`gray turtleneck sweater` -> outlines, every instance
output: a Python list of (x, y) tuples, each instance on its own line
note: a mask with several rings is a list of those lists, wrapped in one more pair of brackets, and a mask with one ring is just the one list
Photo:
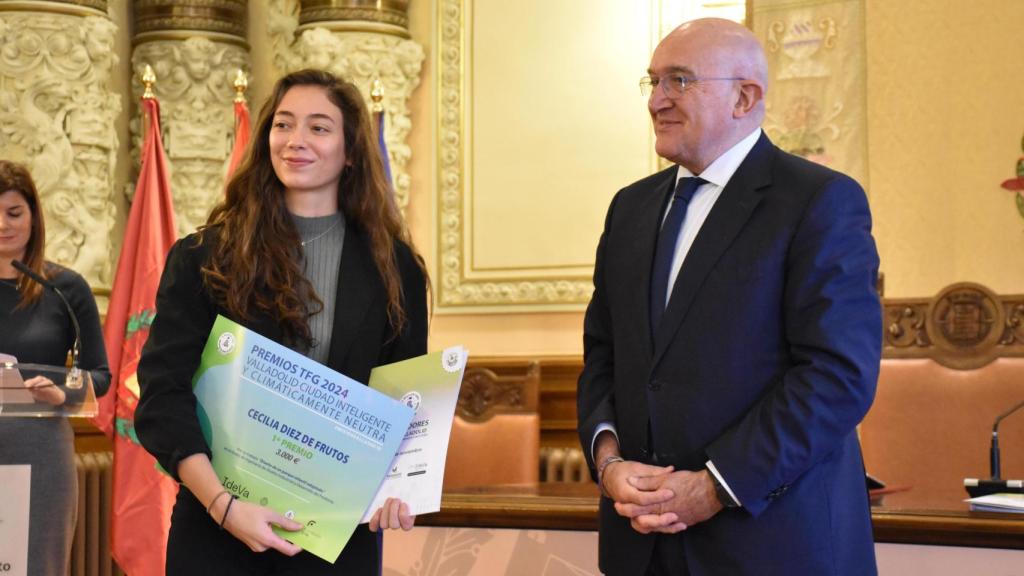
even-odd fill
[(304, 276), (311, 282), (316, 293), (323, 303), (323, 309), (309, 318), (309, 324), (314, 343), (310, 350), (297, 350), (319, 363), (326, 364), (330, 347), (338, 283), (339, 270), (344, 241), (346, 224), (342, 212), (331, 215), (319, 217), (301, 217), (293, 214), (293, 220), (303, 244), (304, 258), (302, 263)]

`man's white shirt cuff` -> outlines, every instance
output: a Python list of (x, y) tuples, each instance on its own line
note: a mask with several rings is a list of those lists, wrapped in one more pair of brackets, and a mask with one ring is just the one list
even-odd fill
[(614, 424), (610, 422), (603, 422), (598, 425), (592, 439), (591, 445), (590, 447), (591, 459), (597, 466), (595, 449), (596, 447), (596, 441), (598, 437), (602, 432), (607, 431), (611, 432), (615, 438), (617, 444), (618, 441), (617, 431)]
[[(602, 432), (607, 431), (611, 432), (618, 443), (617, 430), (612, 422), (603, 422), (597, 426), (590, 445), (591, 460), (596, 463), (596, 455), (595, 451), (597, 438)], [(738, 505), (742, 506), (742, 503), (731, 489), (728, 484), (716, 468), (710, 459), (705, 464), (707, 468), (715, 477), (718, 481), (726, 490), (730, 496)]]

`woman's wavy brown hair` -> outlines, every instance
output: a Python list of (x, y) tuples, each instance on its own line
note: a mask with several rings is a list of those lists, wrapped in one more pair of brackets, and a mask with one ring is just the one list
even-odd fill
[[(28, 205), (32, 221), (29, 239), (22, 260), (26, 266), (44, 278), (48, 278), (45, 263), (45, 224), (38, 193), (28, 169), (20, 164), (0, 159), (0, 193), (14, 191), (20, 193), (25, 199)], [(34, 304), (42, 295), (43, 287), (23, 274), (16, 285), (21, 297), (17, 307), (24, 308)]]
[(394, 250), (396, 241), (406, 244), (414, 256), (429, 286), (429, 281), (423, 261), (414, 248), (394, 200), (391, 185), (387, 178), (368, 111), (358, 87), (325, 71), (306, 69), (286, 75), (277, 82), (269, 99), (262, 107), (247, 154), (228, 184), (224, 200), (215, 207), (202, 229), (215, 240), (209, 261), (202, 270), (205, 285), (231, 313), (243, 319), (250, 319), (255, 311), (272, 314), (281, 322), (286, 338), (293, 342), (311, 345), (312, 339), (308, 323), (309, 317), (322, 309), (322, 303), (300, 267), (300, 238), (285, 204), (285, 189), (272, 167), (269, 139), (274, 113), (287, 92), (295, 86), (320, 86), (342, 113), (344, 141), (349, 165), (342, 172), (338, 190), (338, 204), (348, 225), (362, 231), (368, 236), (372, 255), (386, 290), (388, 319), (396, 336), (408, 322), (402, 303), (402, 287)]

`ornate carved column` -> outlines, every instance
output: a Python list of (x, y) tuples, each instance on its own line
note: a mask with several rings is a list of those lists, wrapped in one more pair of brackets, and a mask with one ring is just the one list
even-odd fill
[[(222, 195), (224, 176), (234, 137), (233, 80), (238, 69), (249, 72), (249, 47), (246, 41), (247, 0), (134, 0), (135, 30), (132, 66), (135, 77), (139, 77), (147, 64), (152, 66), (158, 79), (154, 90), (160, 102), (165, 143), (171, 172), (171, 184), (179, 233), (183, 235), (191, 232), (205, 221), (210, 209)], [(133, 154), (137, 159), (141, 145), (138, 118), (132, 120)], [(142, 85), (133, 82), (133, 96), (137, 102), (142, 93)]]
[(369, 103), (371, 84), (378, 77), (384, 85), (385, 134), (398, 204), (403, 210), (408, 203), (410, 180), (406, 167), (411, 155), (411, 149), (405, 140), (411, 130), (411, 124), (408, 100), (420, 81), (419, 76), (424, 55), (423, 47), (409, 39), (407, 10), (410, 0), (271, 0), (268, 29), (274, 49), (274, 63), (280, 71), (289, 72), (306, 67), (326, 69), (355, 83)]
[(106, 0), (71, 1), (0, 3), (0, 157), (27, 164), (40, 193), (47, 224), (47, 258), (71, 267), (86, 277), (94, 288), (109, 287), (111, 280), (110, 233), (115, 223), (113, 176), (118, 142), (113, 123), (121, 109), (120, 97), (108, 88), (112, 69), (119, 62), (113, 51), (116, 28), (107, 15)]

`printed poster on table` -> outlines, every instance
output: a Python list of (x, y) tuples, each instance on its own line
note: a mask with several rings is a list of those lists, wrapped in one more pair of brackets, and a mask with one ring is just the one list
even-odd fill
[(413, 409), (219, 315), (204, 349), (201, 364), (193, 380), (199, 419), (211, 450), (213, 466), (225, 487), (243, 500), (268, 507), (305, 525), (299, 533), (276, 529), (278, 534), (330, 563), (335, 561), (363, 516), (402, 441), (413, 414)]

